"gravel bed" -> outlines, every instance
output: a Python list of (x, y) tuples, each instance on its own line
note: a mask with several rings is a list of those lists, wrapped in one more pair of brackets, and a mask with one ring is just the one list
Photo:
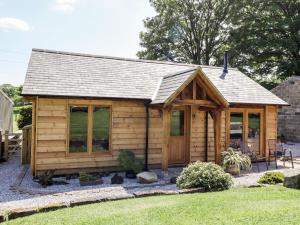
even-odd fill
[[(265, 172), (270, 171), (282, 172), (285, 176), (291, 176), (295, 175), (300, 174), (300, 158), (295, 158), (294, 161), (294, 170), (291, 166), (291, 162), (286, 162), (286, 168), (283, 167), (283, 163), (280, 161), (276, 162), (278, 163), (278, 169), (276, 170), (273, 162), (270, 167), (268, 171), (266, 168), (266, 164), (264, 163), (260, 163), (260, 166), (261, 172), (253, 171), (255, 172), (247, 173), (243, 173), (238, 177), (234, 177), (233, 180), (234, 184), (233, 187), (246, 187), (259, 185), (259, 183), (257, 183), (258, 180)], [(253, 170), (257, 170), (255, 166), (255, 164)]]
[[(62, 205), (67, 206), (71, 205), (75, 202), (91, 201), (92, 202), (100, 200), (130, 198), (136, 196), (137, 193), (163, 192), (178, 193), (178, 190), (175, 184), (170, 184), (169, 181), (171, 177), (176, 176), (181, 172), (182, 168), (170, 168), (167, 174), (163, 174), (161, 170), (154, 170), (158, 175), (159, 179), (158, 182), (147, 185), (138, 184), (135, 179), (124, 179), (124, 184), (120, 185), (111, 185), (110, 180), (114, 173), (111, 173), (109, 176), (103, 177), (104, 184), (100, 185), (80, 187), (78, 178), (68, 180), (64, 177), (54, 178), (57, 180), (62, 180), (70, 183), (66, 185), (54, 185), (44, 188), (40, 185), (32, 180), (28, 169), (19, 187), (20, 191), (14, 191), (10, 190), (11, 185), (13, 185), (22, 171), (22, 167), (20, 164), (20, 156), (15, 154), (8, 162), (0, 163), (0, 190), (0, 214), (11, 209), (15, 210), (38, 209), (48, 206)], [(254, 172), (257, 170), (255, 164), (252, 172), (247, 174), (241, 174), (241, 176), (233, 178), (234, 187), (246, 187), (254, 185), (258, 185), (257, 181), (262, 174), (266, 171), (266, 164), (261, 162), (260, 166), (261, 172)], [(287, 168), (283, 168), (282, 162), (278, 161), (279, 169), (274, 171), (281, 171), (286, 175), (300, 174), (300, 157), (295, 158), (295, 169), (291, 169), (289, 161), (287, 164)], [(293, 152), (299, 153), (299, 148), (300, 144), (293, 144)], [(274, 170), (274, 164), (273, 162), (269, 171)], [(118, 174), (124, 177), (123, 172)], [(28, 189), (32, 194), (27, 194)]]
[(0, 192), (0, 203), (9, 201), (16, 200), (24, 199), (32, 197), (32, 196), (24, 194), (25, 195), (21, 195), (10, 190), (10, 187), (15, 181), (20, 172), (21, 172), (22, 168), (20, 164), (20, 158), (19, 154), (17, 154), (11, 156), (10, 160), (0, 163)]

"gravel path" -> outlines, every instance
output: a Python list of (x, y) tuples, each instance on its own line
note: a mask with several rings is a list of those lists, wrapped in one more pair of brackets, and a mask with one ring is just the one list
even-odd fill
[[(170, 169), (167, 178), (163, 178), (161, 170), (154, 170), (159, 176), (159, 181), (153, 184), (147, 186), (138, 184), (135, 179), (125, 179), (124, 185), (110, 185), (110, 179), (113, 174), (107, 177), (104, 177), (104, 185), (89, 186), (85, 187), (80, 186), (78, 179), (67, 180), (64, 178), (56, 178), (58, 179), (63, 180), (69, 183), (68, 185), (53, 185), (43, 189), (38, 183), (32, 181), (32, 178), (28, 171), (25, 175), (19, 187), (21, 191), (12, 191), (11, 186), (15, 183), (16, 179), (22, 172), (22, 168), (19, 163), (20, 156), (16, 155), (7, 162), (0, 164), (0, 214), (12, 209), (15, 210), (38, 209), (48, 206), (62, 205), (67, 206), (71, 205), (75, 202), (90, 201), (99, 201), (105, 199), (131, 198), (137, 193), (158, 191), (173, 191), (173, 193), (178, 191), (176, 185), (172, 184), (168, 184), (170, 177), (178, 175), (182, 168), (176, 168)], [(242, 187), (256, 185), (259, 178), (266, 170), (265, 163), (261, 163), (260, 166), (261, 172), (255, 172), (256, 166), (253, 167), (254, 171), (247, 174), (243, 174), (239, 177), (233, 177), (234, 187)], [(291, 169), (291, 164), (287, 163), (287, 168), (283, 168), (282, 162), (278, 161), (279, 169), (275, 171), (281, 171), (286, 175), (300, 174), (300, 157), (295, 159), (295, 169)], [(298, 147), (300, 144), (292, 145), (295, 152), (299, 153)], [(273, 164), (270, 170), (275, 169)], [(29, 189), (32, 194), (27, 194)]]

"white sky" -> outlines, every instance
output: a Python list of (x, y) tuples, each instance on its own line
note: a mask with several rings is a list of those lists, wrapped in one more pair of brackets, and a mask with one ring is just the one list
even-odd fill
[(139, 41), (139, 32), (143, 30), (143, 19), (153, 16), (155, 13), (148, 0), (0, 0), (0, 84), (7, 83), (18, 85), (24, 82), (27, 66), (32, 48), (43, 48), (57, 50), (62, 50), (86, 53), (136, 58), (137, 51), (140, 50)]

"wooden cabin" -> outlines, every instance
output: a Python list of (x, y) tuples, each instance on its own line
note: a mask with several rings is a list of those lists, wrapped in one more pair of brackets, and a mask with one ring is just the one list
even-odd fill
[(222, 151), (232, 144), (245, 143), (254, 151), (262, 155), (268, 154), (267, 139), (277, 139), (277, 107), (288, 104), (234, 68), (206, 66), (101, 56), (37, 49), (33, 49), (23, 89), (22, 95), (33, 103), (31, 170), (34, 175), (47, 170), (54, 170), (58, 173), (69, 173), (84, 170), (117, 170), (119, 165), (117, 159), (120, 150), (131, 150), (139, 157), (143, 157), (146, 168), (162, 168), (166, 170), (172, 166), (181, 166), (196, 161), (209, 161), (220, 163)]

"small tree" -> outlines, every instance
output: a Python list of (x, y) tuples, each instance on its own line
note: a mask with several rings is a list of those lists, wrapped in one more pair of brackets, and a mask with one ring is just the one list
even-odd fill
[(32, 124), (32, 106), (30, 105), (26, 106), (25, 106), (21, 108), (20, 109), (20, 115), (17, 121), (18, 127), (20, 129), (24, 127), (25, 126)]

